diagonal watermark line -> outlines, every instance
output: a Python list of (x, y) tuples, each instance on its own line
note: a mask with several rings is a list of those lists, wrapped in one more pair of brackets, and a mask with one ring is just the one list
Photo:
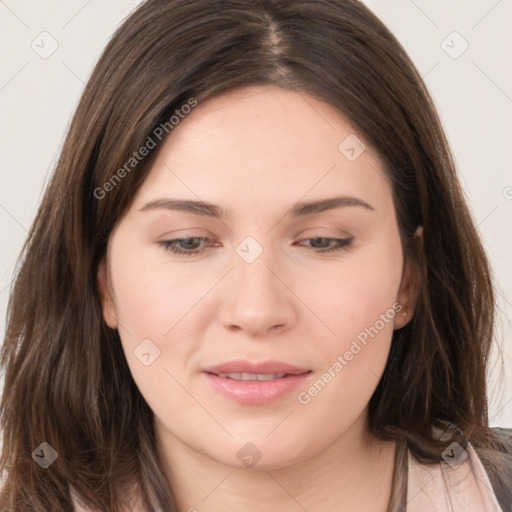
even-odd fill
[(1, 208), (17, 223), (24, 231), (28, 233), (28, 231), (13, 215), (1, 204), (0, 203), (0, 208)]
[(368, 162), (368, 164), (384, 181), (388, 181), (387, 177), (382, 174), (381, 171), (370, 162)]
[(328, 120), (318, 112), (308, 100), (297, 90), (293, 91), (296, 92), (308, 105), (316, 114), (320, 117), (335, 131), (336, 131), (336, 128), (330, 124)]
[(512, 101), (512, 100), (487, 74), (473, 61), (472, 60), (473, 65), (493, 84), (511, 103)]
[(434, 475), (426, 482), (424, 484), (416, 493), (415, 495), (407, 499), (407, 504), (411, 503), (432, 481), (435, 477), (435, 475)]
[(494, 10), (497, 5), (501, 3), (501, 0), (498, 0), (477, 22), (476, 24), (471, 27), (471, 29), (473, 29), (478, 25)]
[(497, 294), (500, 295), (500, 296), (508, 305), (512, 307), (512, 305), (504, 294), (501, 293), (499, 289), (496, 289)]
[(272, 474), (268, 471), (267, 472), (267, 473), (283, 490), (300, 506), (303, 511), (308, 512), (306, 508), (291, 494), (289, 493), (287, 489), (280, 484)]
[(230, 437), (235, 438), (206, 408), (206, 407), (193, 396), (167, 369), (164, 369), (166, 373), (168, 373), (175, 381), (196, 403), (219, 425)]
[(64, 66), (80, 81), (85, 87), (85, 82), (67, 65), (64, 61), (61, 61)]
[[(318, 179), (316, 183), (312, 185), (308, 191), (299, 199), (299, 201), (303, 199), (317, 184), (327, 176), (336, 165), (335, 163), (323, 176)], [(278, 224), (287, 216), (290, 210), (288, 210), (267, 232), (267, 234)]]
[(118, 322), (119, 327), (123, 329), (129, 336), (133, 336), (132, 335), (129, 330), (125, 327), (118, 321), (117, 324)]
[(307, 305), (285, 282), (274, 272), (269, 268), (271, 267), (266, 266), (269, 270), (271, 272), (285, 285), (306, 308), (324, 325), (332, 334), (336, 336), (336, 333), (319, 317)]
[(377, 374), (370, 368), (367, 369), (379, 380), (379, 378)]
[(499, 203), (495, 208), (484, 217), (477, 225), (478, 226), (480, 226), (494, 211), (499, 207)]
[[(197, 193), (190, 188), (176, 173), (172, 170), (166, 162), (162, 163), (177, 179), (197, 197), (199, 201), (204, 202), (202, 198), (199, 197)], [(227, 229), (231, 232), (233, 232), (233, 231), (225, 222), (221, 220), (221, 221)]]
[(425, 17), (437, 28), (439, 29), (439, 26), (421, 9), (413, 0), (409, 0)]
[(29, 27), (14, 11), (6, 4), (4, 0), (0, 0), (0, 4), (4, 5), (26, 28), (30, 28)]
[(497, 417), (499, 417), (505, 408), (506, 407), (512, 402), (512, 398), (511, 398), (495, 413), (491, 419), (492, 422), (494, 422)]
[(190, 313), (197, 304), (219, 283), (234, 267), (231, 267), (210, 289), (199, 299), (196, 302), (175, 324), (165, 333), (163, 335), (164, 337), (168, 335), (169, 333), (183, 318)]
[(266, 438), (270, 436), (287, 418), (295, 411), (293, 410), (287, 414), (283, 420), (282, 420), (265, 436)]
[(485, 481), (475, 472), (473, 472), (473, 474), (480, 483), (487, 489), (488, 493), (490, 496), (494, 496), (494, 489), (491, 484), (490, 481)]
[(92, 0), (88, 0), (71, 18), (61, 27), (61, 31), (63, 29), (82, 11)]
[(219, 484), (212, 489), (202, 500), (203, 503), (219, 486), (234, 472), (232, 471), (230, 471), (219, 483)]
[(29, 61), (27, 61), (9, 80), (1, 87), (0, 88), (0, 92), (19, 74), (29, 63)]
[(0, 291), (0, 295), (14, 284), (16, 264), (16, 260), (5, 273), (4, 271), (3, 277), (7, 278), (7, 283)]
[(10, 282), (1, 290), (0, 291), (0, 295), (6, 290), (8, 289), (11, 284)]
[(439, 61), (435, 63), (422, 77), (423, 81), (431, 71), (436, 68), (439, 63)]

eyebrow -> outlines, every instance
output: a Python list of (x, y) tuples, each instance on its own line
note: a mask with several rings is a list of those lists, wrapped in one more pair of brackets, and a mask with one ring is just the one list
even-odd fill
[[(145, 211), (157, 209), (163, 209), (177, 211), (183, 211), (192, 214), (213, 217), (219, 219), (227, 217), (227, 211), (217, 205), (203, 201), (185, 200), (166, 198), (151, 201), (144, 205), (140, 211)], [(320, 213), (339, 207), (348, 207), (353, 206), (362, 207), (371, 211), (375, 211), (373, 207), (366, 202), (356, 197), (348, 196), (340, 196), (336, 197), (307, 202), (299, 202), (293, 205), (291, 209), (290, 214), (293, 218)]]

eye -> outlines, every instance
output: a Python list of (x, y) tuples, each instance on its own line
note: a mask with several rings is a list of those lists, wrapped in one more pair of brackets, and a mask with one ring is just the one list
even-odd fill
[[(324, 237), (314, 237), (303, 240), (312, 242), (310, 246), (315, 252), (322, 253), (328, 253), (348, 249), (353, 242), (353, 238), (340, 239), (336, 238)], [(333, 241), (335, 245), (330, 245)]]
[(192, 255), (201, 253), (204, 249), (204, 247), (200, 249), (197, 248), (197, 241), (202, 242), (208, 241), (209, 239), (205, 237), (191, 237), (189, 238), (183, 238), (164, 241), (159, 242), (159, 245), (163, 246), (165, 250), (170, 251), (173, 253), (180, 255)]
[[(181, 238), (158, 242), (164, 249), (175, 254), (188, 256), (202, 253), (206, 248), (200, 244), (211, 240), (206, 237), (191, 237), (187, 238)], [(309, 247), (318, 253), (328, 253), (348, 249), (353, 242), (353, 238), (342, 239), (325, 237), (314, 237), (306, 239), (300, 242), (309, 241), (312, 243)]]

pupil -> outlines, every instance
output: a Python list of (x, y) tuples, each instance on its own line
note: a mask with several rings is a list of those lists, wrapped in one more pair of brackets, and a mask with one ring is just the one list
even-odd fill
[(196, 240), (193, 238), (184, 239), (184, 240), (180, 242), (185, 245), (185, 249), (190, 249), (195, 247), (190, 247), (190, 245), (194, 245), (193, 241)]
[(330, 245), (329, 244), (329, 240), (326, 238), (316, 238), (312, 239), (312, 244), (315, 245), (319, 240), (320, 242), (321, 247), (322, 245), (321, 241), (323, 241), (327, 243), (325, 244), (324, 242), (323, 247)]

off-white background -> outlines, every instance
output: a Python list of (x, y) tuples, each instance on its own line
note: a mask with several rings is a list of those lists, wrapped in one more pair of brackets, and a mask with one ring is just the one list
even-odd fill
[[(512, 58), (512, 0), (366, 0), (366, 4), (383, 20), (404, 46), (424, 78), (435, 100), (455, 155), (464, 189), (493, 266), (498, 287), (499, 314), (497, 340), (503, 345), (505, 374), (500, 376), (498, 364), (493, 363), (490, 378), (490, 413), (492, 426), (512, 426), (512, 276), (510, 267), (512, 215)], [(35, 214), (45, 184), (54, 166), (67, 127), (84, 85), (101, 51), (119, 23), (139, 4), (141, 0), (47, 0), (0, 0), (0, 236), (0, 330), (4, 332), (9, 286), (16, 258)], [(45, 60), (31, 48), (32, 42), (48, 49), (52, 41), (46, 36), (39, 36), (46, 30), (58, 44), (57, 50)], [(469, 46), (465, 52), (453, 59), (465, 46), (465, 40)]]

